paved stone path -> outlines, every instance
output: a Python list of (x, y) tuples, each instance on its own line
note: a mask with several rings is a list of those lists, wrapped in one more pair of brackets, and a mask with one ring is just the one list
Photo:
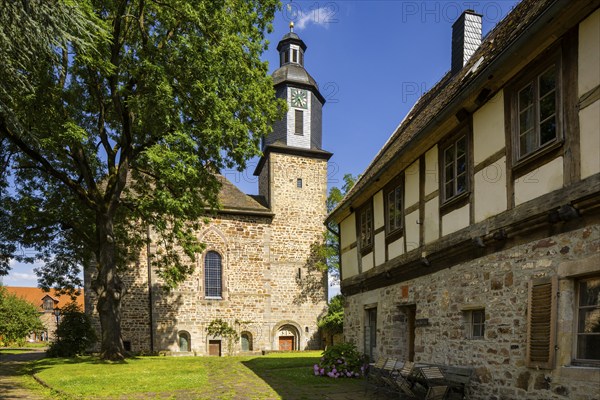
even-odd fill
[(21, 368), (28, 362), (42, 358), (45, 356), (45, 352), (32, 350), (31, 352), (16, 354), (0, 354), (0, 399), (5, 400), (19, 399), (38, 400), (44, 399), (29, 390), (21, 386), (19, 380), (16, 376), (18, 375)]

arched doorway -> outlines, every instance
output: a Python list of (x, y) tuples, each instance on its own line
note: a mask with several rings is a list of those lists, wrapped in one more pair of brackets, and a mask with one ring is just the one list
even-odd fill
[(253, 345), (252, 334), (246, 331), (241, 333), (240, 337), (241, 343), (241, 350), (245, 352), (252, 351), (253, 349)]
[(277, 350), (285, 351), (300, 350), (300, 336), (299, 331), (294, 325), (290, 324), (284, 324), (277, 329), (276, 336), (276, 340)]
[(190, 334), (186, 331), (180, 331), (178, 334), (178, 341), (179, 351), (182, 352), (190, 352), (191, 350), (191, 341)]

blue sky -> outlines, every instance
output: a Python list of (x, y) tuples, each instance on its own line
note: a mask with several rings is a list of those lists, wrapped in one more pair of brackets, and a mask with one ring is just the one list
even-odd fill
[[(279, 66), (276, 46), (282, 36), (289, 31), (289, 21), (295, 21), (294, 31), (306, 42), (305, 68), (317, 80), (321, 92), (327, 101), (323, 109), (323, 148), (335, 154), (329, 162), (329, 187), (341, 185), (342, 175), (349, 173), (356, 175), (362, 173), (420, 96), (432, 87), (450, 69), (451, 51), (451, 26), (463, 10), (472, 9), (483, 15), (483, 31), (484, 35), (498, 23), (519, 1), (365, 1), (283, 1), (283, 9), (276, 14), (273, 33), (268, 36), (270, 48), (263, 56), (269, 63), (271, 73)], [(226, 170), (222, 172), (245, 193), (257, 194), (257, 179), (252, 174), (259, 159), (250, 160), (247, 170), (242, 172)], [(15, 265), (10, 275), (1, 280), (8, 286), (37, 286), (36, 278), (31, 265)]]

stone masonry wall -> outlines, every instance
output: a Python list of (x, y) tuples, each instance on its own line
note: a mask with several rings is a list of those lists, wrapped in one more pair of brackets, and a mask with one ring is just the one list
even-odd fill
[[(485, 400), (531, 399), (542, 400), (596, 400), (600, 398), (600, 370), (592, 368), (574, 367), (560, 363), (552, 370), (538, 370), (525, 367), (527, 325), (528, 283), (532, 278), (555, 276), (562, 264), (588, 264), (588, 270), (600, 272), (600, 266), (596, 262), (600, 248), (600, 225), (591, 225), (585, 228), (524, 244), (413, 280), (347, 297), (344, 337), (360, 346), (363, 342), (364, 305), (376, 303), (378, 308), (378, 348), (379, 356), (407, 359), (407, 317), (403, 311), (403, 306), (416, 305), (416, 319), (428, 319), (428, 325), (415, 328), (415, 361), (420, 362), (455, 365), (467, 365), (475, 367), (477, 377), (472, 384), (471, 398)], [(485, 335), (483, 339), (466, 339), (464, 312), (473, 307), (485, 308)], [(557, 321), (567, 321), (567, 329), (572, 328), (572, 307), (563, 304)], [(561, 293), (559, 302), (573, 299), (573, 293)], [(571, 349), (560, 349), (565, 353)]]
[[(225, 320), (240, 332), (249, 332), (254, 350), (278, 348), (277, 336), (279, 329), (286, 325), (295, 328), (296, 348), (303, 349), (321, 347), (316, 324), (317, 317), (325, 311), (327, 294), (323, 274), (310, 270), (312, 245), (323, 241), (327, 172), (327, 161), (272, 153), (266, 168), (271, 168), (270, 183), (265, 173), (260, 179), (261, 193), (271, 193), (271, 205), (276, 217), (218, 214), (198, 234), (198, 238), (207, 246), (205, 252), (213, 250), (222, 255), (223, 279), (223, 299), (204, 299), (203, 268), (203, 254), (196, 258), (194, 271), (178, 288), (166, 293), (156, 272), (152, 270), (152, 313), (155, 351), (165, 350), (178, 351), (178, 333), (182, 331), (189, 333), (191, 341), (191, 350), (198, 354), (208, 354), (207, 325), (217, 317)], [(133, 351), (147, 351), (151, 350), (147, 255), (144, 248), (135, 267), (123, 275), (123, 279), (128, 289), (122, 301), (122, 339), (130, 342)], [(96, 300), (88, 287), (86, 304), (93, 305)], [(297, 178), (303, 178), (303, 188), (297, 188)], [(158, 250), (154, 244), (150, 250), (152, 254)], [(92, 277), (88, 275), (85, 280), (88, 285)], [(263, 187), (271, 183), (270, 191)], [(97, 329), (99, 324), (95, 313)]]
[[(326, 214), (327, 178), (327, 160), (271, 152), (269, 166), (270, 206), (275, 215), (271, 226), (270, 249), (269, 257), (272, 277), (272, 315), (277, 319), (283, 319), (287, 315), (296, 314), (298, 323), (305, 334), (308, 326), (308, 334), (303, 339), (302, 346), (317, 342), (316, 318), (326, 310), (327, 295), (325, 278), (322, 273), (310, 270), (314, 261), (313, 246), (322, 242), (325, 228), (323, 224)], [(264, 167), (259, 182), (264, 184), (264, 176), (267, 172)], [(302, 187), (298, 189), (297, 178), (302, 179)], [(262, 194), (263, 188), (259, 188)]]

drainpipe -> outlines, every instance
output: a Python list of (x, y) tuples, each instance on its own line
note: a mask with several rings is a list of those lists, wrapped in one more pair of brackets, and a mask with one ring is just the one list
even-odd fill
[(149, 311), (149, 321), (150, 343), (150, 349), (151, 353), (154, 353), (154, 344), (153, 309), (152, 282), (151, 257), (151, 248), (150, 243), (151, 239), (150, 234), (150, 227), (148, 224), (147, 231), (147, 261), (148, 283), (148, 289)]

